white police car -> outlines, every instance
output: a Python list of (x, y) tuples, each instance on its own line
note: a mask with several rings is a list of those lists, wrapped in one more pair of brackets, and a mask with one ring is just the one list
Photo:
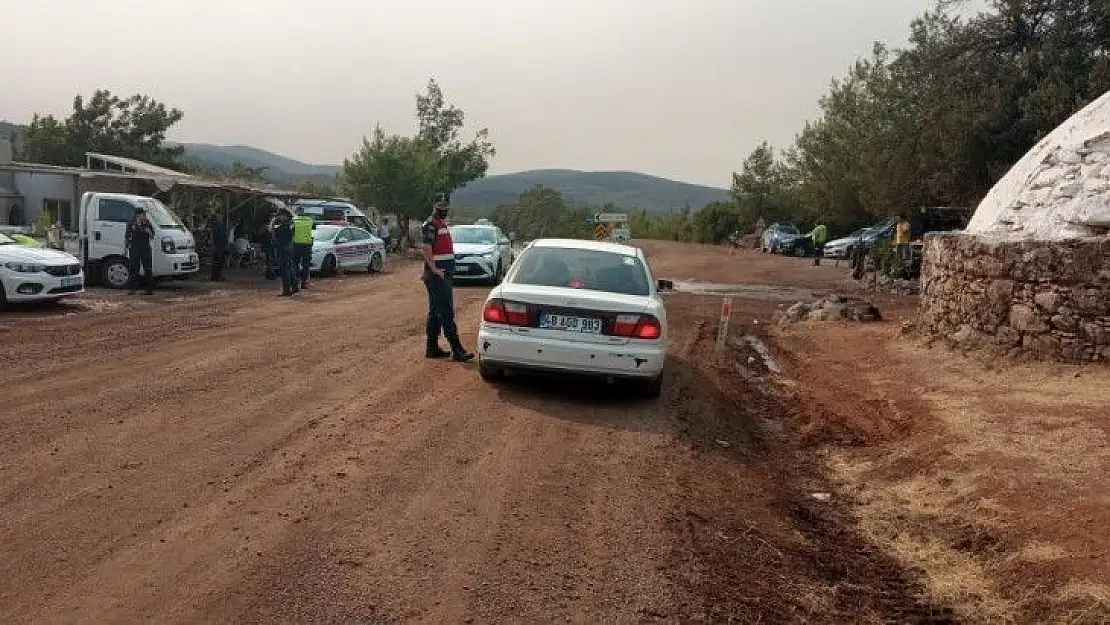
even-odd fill
[(313, 232), (314, 241), (313, 245), (311, 270), (324, 276), (334, 275), (340, 269), (364, 269), (372, 273), (380, 272), (384, 268), (385, 248), (383, 240), (361, 228), (350, 226), (346, 227), (337, 225), (317, 224)]
[(0, 233), (0, 309), (9, 303), (45, 301), (55, 301), (84, 291), (85, 282), (83, 270), (80, 261), (70, 254), (52, 249), (36, 248), (20, 245), (12, 238)]

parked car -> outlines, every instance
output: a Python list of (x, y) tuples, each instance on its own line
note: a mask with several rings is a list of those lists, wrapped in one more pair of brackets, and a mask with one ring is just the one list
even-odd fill
[(824, 248), (824, 256), (828, 258), (837, 259), (846, 259), (850, 257), (852, 251), (868, 228), (861, 228), (847, 236), (829, 241)]
[(797, 237), (801, 235), (797, 227), (791, 224), (777, 223), (772, 223), (763, 233), (761, 239), (761, 252), (779, 253), (784, 247), (785, 243), (792, 242)]
[(512, 264), (514, 259), (510, 241), (498, 227), (494, 226), (487, 221), (484, 225), (480, 223), (466, 226), (453, 226), (449, 228), (454, 245), (455, 259), (454, 281), (479, 280), (495, 284), (500, 283), (506, 272)]
[(779, 247), (779, 251), (785, 255), (803, 257), (809, 257), (815, 254), (815, 246), (811, 237), (808, 233), (790, 237), (784, 237)]
[(870, 250), (880, 241), (886, 240), (894, 238), (895, 228), (898, 221), (898, 217), (890, 217), (865, 230), (860, 236), (859, 243), (864, 250)]
[(80, 259), (70, 254), (56, 250), (21, 245), (7, 235), (0, 234), (0, 309), (5, 308), (8, 303), (43, 301), (55, 301), (84, 291), (84, 273)]
[(371, 273), (380, 272), (384, 266), (385, 248), (384, 241), (361, 228), (326, 224), (319, 224), (313, 231), (314, 240), (312, 253), (311, 270), (323, 276), (334, 275), (340, 269), (364, 269)]
[(484, 305), (478, 336), (480, 376), (487, 381), (495, 380), (508, 370), (571, 374), (630, 381), (651, 398), (661, 394), (668, 329), (666, 310), (658, 289), (666, 287), (665, 281), (655, 282), (642, 251), (632, 246), (580, 240), (539, 239), (526, 248), (500, 285), (491, 291)]

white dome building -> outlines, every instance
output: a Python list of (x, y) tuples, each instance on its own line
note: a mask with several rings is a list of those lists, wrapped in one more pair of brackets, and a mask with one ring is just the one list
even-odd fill
[(966, 232), (996, 239), (1057, 241), (1076, 238), (1104, 235), (1110, 230), (1110, 91), (1063, 123), (1035, 146), (996, 184), (981, 202), (967, 227)]
[(1043, 139), (1009, 170), (984, 198), (964, 232), (931, 234), (926, 237), (918, 331), (968, 347), (986, 347), (1041, 359), (1074, 362), (1110, 362), (1110, 130), (1110, 92), (1081, 110)]

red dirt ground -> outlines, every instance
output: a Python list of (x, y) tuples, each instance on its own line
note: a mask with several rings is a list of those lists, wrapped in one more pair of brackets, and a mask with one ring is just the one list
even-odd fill
[[(25, 310), (0, 315), (3, 400), (0, 423), (0, 622), (670, 622), (944, 622), (1002, 616), (1020, 621), (1106, 617), (1097, 600), (1106, 580), (1106, 501), (1098, 495), (1099, 431), (1100, 373), (1042, 371), (1037, 382), (898, 339), (898, 320), (910, 304), (879, 298), (888, 321), (867, 326), (834, 324), (777, 328), (772, 319), (798, 290), (847, 289), (846, 270), (750, 252), (731, 257), (724, 248), (648, 242), (644, 245), (658, 278), (763, 286), (735, 298), (728, 348), (714, 353), (720, 296), (667, 294), (673, 337), (663, 398), (638, 402), (602, 387), (567, 388), (554, 381), (483, 384), (472, 367), (421, 359), (424, 300), (415, 265), (398, 261), (383, 275), (323, 280), (301, 300), (279, 300), (272, 285), (241, 276), (221, 288), (186, 283), (148, 300), (96, 292), (62, 307)], [(1066, 462), (993, 415), (979, 430), (965, 426), (972, 408), (1000, 415), (1022, 407), (1069, 456)], [(464, 340), (472, 342), (484, 287), (456, 290)], [(973, 406), (956, 403), (1023, 378), (1021, 393), (995, 392)], [(1083, 402), (1049, 408), (1044, 397), (1073, 400), (1076, 384)], [(766, 346), (783, 371), (775, 374), (753, 343)], [(1008, 513), (1017, 517), (1003, 529), (990, 524)], [(1018, 488), (1023, 473), (1044, 481)], [(1040, 584), (1042, 600), (1022, 594)], [(1068, 527), (1058, 519), (1090, 519)]]

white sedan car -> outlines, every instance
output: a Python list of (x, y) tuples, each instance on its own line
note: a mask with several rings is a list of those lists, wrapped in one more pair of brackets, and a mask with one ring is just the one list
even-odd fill
[(630, 246), (579, 240), (539, 239), (522, 252), (501, 284), (491, 291), (485, 303), (478, 338), (479, 371), (484, 380), (494, 380), (507, 371), (515, 370), (582, 375), (635, 382), (649, 398), (661, 393), (668, 327), (665, 307), (657, 286), (641, 250)]
[(380, 272), (384, 268), (385, 250), (384, 241), (364, 229), (351, 226), (317, 224), (313, 232), (314, 241), (312, 255), (311, 270), (325, 276), (334, 275), (340, 269), (364, 269), (372, 273)]
[(84, 274), (80, 261), (70, 254), (56, 250), (23, 246), (4, 234), (0, 234), (0, 309), (10, 302), (15, 303), (41, 301), (55, 301), (84, 291)]

